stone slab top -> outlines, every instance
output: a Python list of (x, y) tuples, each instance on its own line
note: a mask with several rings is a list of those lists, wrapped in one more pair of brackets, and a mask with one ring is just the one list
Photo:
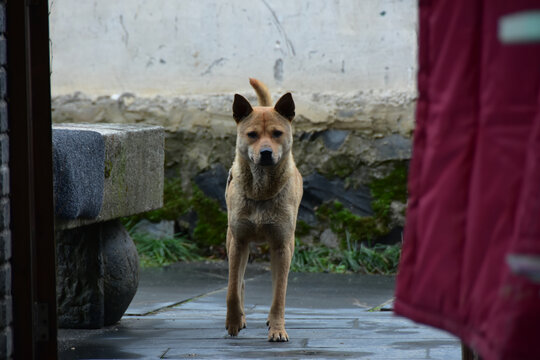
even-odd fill
[(163, 127), (155, 125), (139, 124), (129, 124), (107, 123), (61, 123), (59, 124), (54, 124), (53, 129), (83, 130), (97, 132), (103, 135), (103, 136), (112, 135), (128, 132), (136, 132), (159, 131), (163, 131)]
[[(96, 217), (92, 218), (79, 217), (75, 219), (60, 218), (57, 213), (56, 222), (57, 230), (67, 229), (136, 214), (159, 208), (163, 205), (164, 157), (164, 129), (159, 126), (132, 124), (111, 124), (107, 123), (93, 124), (81, 124), (63, 123), (53, 125), (53, 131), (58, 130), (73, 130), (74, 135), (86, 131), (100, 134), (104, 143), (103, 186), (103, 200), (100, 212)], [(78, 167), (83, 167), (84, 160), (78, 156), (75, 161), (65, 162), (76, 171)], [(66, 154), (66, 158), (71, 158), (70, 154)], [(77, 181), (76, 177), (72, 180)]]

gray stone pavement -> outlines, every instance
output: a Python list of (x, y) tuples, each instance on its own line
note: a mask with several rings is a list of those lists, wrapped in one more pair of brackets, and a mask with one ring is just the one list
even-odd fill
[(221, 263), (180, 263), (161, 269), (146, 269), (142, 271), (139, 289), (126, 314), (117, 325), (97, 330), (59, 330), (60, 359), (268, 359), (272, 358), (295, 359), (363, 359), (368, 360), (423, 359), (458, 360), (462, 358), (459, 340), (443, 332), (393, 315), (391, 311), (368, 311), (392, 299), (395, 277), (351, 274), (320, 274), (290, 273), (286, 313), (286, 327), (291, 340), (286, 343), (268, 343), (265, 323), (271, 300), (271, 280), (267, 265), (249, 264), (246, 276), (246, 303), (247, 326), (236, 338), (229, 337), (224, 327), (226, 308), (227, 264)]

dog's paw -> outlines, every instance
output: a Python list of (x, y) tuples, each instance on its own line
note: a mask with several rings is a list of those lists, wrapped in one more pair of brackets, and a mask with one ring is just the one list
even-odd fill
[(273, 342), (285, 342), (289, 341), (289, 337), (285, 329), (285, 324), (283, 320), (278, 318), (279, 319), (269, 317), (266, 323), (268, 327), (268, 341)]
[(225, 327), (228, 332), (229, 336), (237, 336), (239, 332), (243, 329), (247, 327), (247, 326), (244, 314), (240, 317), (237, 317), (227, 316), (226, 323)]
[(289, 341), (289, 337), (284, 327), (278, 327), (274, 328), (270, 327), (269, 330), (268, 337), (268, 341), (273, 342), (285, 342)]

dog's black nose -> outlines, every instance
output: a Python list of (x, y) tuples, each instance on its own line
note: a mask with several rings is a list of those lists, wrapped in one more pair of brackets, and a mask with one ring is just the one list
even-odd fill
[(261, 149), (260, 154), (260, 165), (264, 166), (273, 165), (272, 150), (272, 149), (268, 147), (265, 147)]

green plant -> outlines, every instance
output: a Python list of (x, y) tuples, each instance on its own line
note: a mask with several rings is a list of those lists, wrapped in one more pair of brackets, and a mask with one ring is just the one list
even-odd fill
[(303, 236), (308, 235), (312, 227), (309, 224), (302, 220), (297, 220), (296, 228), (295, 231), (295, 235), (300, 237)]
[(333, 264), (333, 259), (331, 259), (331, 249), (325, 246), (312, 247), (302, 244), (297, 238), (295, 241), (295, 252), (291, 264), (291, 271), (300, 272), (328, 272), (332, 271), (331, 264)]
[(297, 238), (295, 252), (291, 265), (291, 271), (300, 272), (326, 272), (337, 273), (354, 272), (372, 274), (395, 274), (397, 271), (401, 250), (401, 245), (385, 245), (379, 244), (369, 247), (362, 244), (351, 244), (349, 240), (347, 249), (331, 249), (323, 245), (311, 246), (302, 244)]
[(187, 241), (185, 238), (175, 237), (170, 237), (159, 239), (154, 238), (146, 234), (140, 233), (132, 233), (131, 235), (138, 251), (141, 265), (143, 267), (150, 267), (163, 266), (180, 261), (192, 261), (201, 260), (200, 252), (196, 245)]
[(373, 216), (359, 216), (354, 214), (341, 203), (338, 201), (322, 204), (316, 211), (316, 215), (320, 223), (328, 227), (337, 235), (341, 242), (341, 247), (346, 249), (347, 245), (346, 237), (349, 236), (355, 244), (360, 243), (367, 244), (368, 248), (380, 237), (387, 234), (391, 229), (391, 202), (396, 201), (405, 203), (407, 199), (407, 168), (406, 164), (399, 164), (386, 176), (379, 179), (375, 179), (368, 185), (372, 196), (372, 200), (371, 204), (373, 211)]
[(390, 213), (390, 206), (393, 201), (398, 201), (404, 203), (407, 201), (407, 179), (408, 169), (405, 164), (398, 164), (388, 175), (382, 178), (373, 180), (369, 185), (372, 197), (372, 208), (376, 217), (387, 222), (389, 221)]
[(197, 221), (193, 230), (193, 241), (209, 255), (216, 253), (221, 257), (223, 257), (226, 232), (227, 228), (227, 216), (225, 212), (220, 209), (219, 203), (215, 200), (207, 197), (197, 186), (193, 184), (191, 194), (183, 190), (182, 183), (180, 177), (169, 179), (165, 179), (164, 188), (163, 208), (154, 210), (141, 214), (124, 218), (121, 220), (129, 231), (136, 223), (142, 219), (147, 219), (153, 222), (158, 222), (162, 220), (177, 220), (190, 211), (196, 212)]
[(215, 247), (218, 246), (224, 247), (227, 229), (227, 214), (219, 208), (219, 204), (216, 200), (206, 197), (194, 184), (193, 189), (193, 195), (191, 199), (190, 204), (193, 209), (197, 214), (198, 218), (196, 226), (193, 233), (193, 237), (196, 242), (202, 245)]
[(342, 252), (342, 262), (346, 267), (351, 269), (356, 272), (362, 272), (370, 274), (395, 274), (398, 268), (401, 252), (401, 244), (393, 245), (376, 244), (372, 246), (365, 246), (364, 244), (352, 243), (351, 244), (349, 236), (347, 236), (347, 249)]
[(332, 179), (338, 177), (343, 179), (351, 175), (358, 166), (357, 162), (351, 159), (349, 155), (343, 154), (332, 156), (331, 161), (324, 162), (322, 165), (322, 172), (327, 178)]
[(338, 235), (343, 247), (345, 246), (346, 233), (357, 242), (366, 242), (370, 244), (378, 237), (384, 234), (386, 230), (376, 217), (364, 217), (353, 214), (350, 210), (346, 209), (338, 200), (333, 202), (321, 205), (316, 212), (319, 222), (323, 224), (327, 224), (334, 233)]
[(164, 182), (163, 205), (161, 208), (132, 216), (123, 218), (122, 220), (127, 229), (129, 230), (139, 221), (144, 218), (154, 222), (158, 222), (162, 220), (175, 220), (187, 211), (190, 207), (189, 199), (186, 195), (182, 188), (181, 179), (179, 177), (170, 179), (166, 178)]

